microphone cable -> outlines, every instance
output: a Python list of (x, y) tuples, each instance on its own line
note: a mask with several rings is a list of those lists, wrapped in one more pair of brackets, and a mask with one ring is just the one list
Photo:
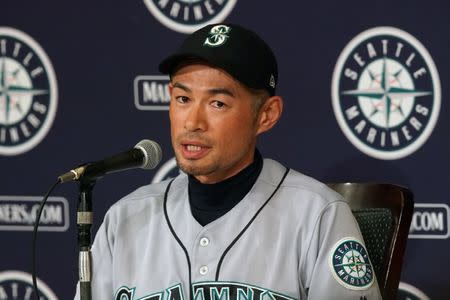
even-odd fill
[(53, 191), (56, 187), (57, 185), (61, 183), (61, 179), (60, 181), (59, 177), (55, 184), (50, 188), (43, 198), (36, 216), (33, 233), (32, 240), (32, 267), (31, 265), (32, 271), (32, 278), (35, 295), (36, 299), (39, 300), (39, 291), (37, 286), (36, 271), (36, 245), (37, 233), (40, 220), (43, 209), (48, 197)]

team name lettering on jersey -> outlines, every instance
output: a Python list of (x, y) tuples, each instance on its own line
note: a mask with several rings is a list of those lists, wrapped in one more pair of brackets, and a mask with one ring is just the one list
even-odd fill
[[(195, 283), (191, 286), (193, 287), (194, 300), (297, 300), (294, 298), (280, 294), (270, 290), (245, 284), (225, 282), (202, 282), (200, 283)], [(154, 293), (137, 299), (134, 299), (136, 288), (129, 288), (125, 286), (118, 289), (114, 298), (116, 300), (184, 300), (183, 294), (183, 289), (181, 284), (178, 284), (163, 291)]]

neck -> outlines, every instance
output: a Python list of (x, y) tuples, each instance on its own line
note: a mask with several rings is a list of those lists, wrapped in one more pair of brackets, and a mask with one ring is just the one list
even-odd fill
[(222, 182), (234, 176), (246, 168), (253, 163), (255, 158), (254, 153), (255, 155), (256, 147), (254, 150), (249, 152), (246, 158), (242, 160), (235, 165), (225, 170), (218, 172), (214, 172), (210, 174), (204, 175), (200, 175), (194, 176), (196, 180), (203, 184), (214, 184)]
[(220, 182), (213, 184), (205, 184), (199, 181), (193, 176), (189, 175), (189, 200), (193, 216), (203, 226), (213, 221), (226, 213), (233, 208), (236, 204), (240, 202), (250, 190), (256, 181), (261, 171), (263, 165), (263, 161), (259, 152), (256, 152), (254, 162), (249, 165), (237, 174)]

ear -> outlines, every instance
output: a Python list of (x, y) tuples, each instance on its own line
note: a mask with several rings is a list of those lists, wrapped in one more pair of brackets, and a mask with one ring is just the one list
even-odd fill
[(273, 96), (268, 98), (261, 109), (259, 113), (257, 123), (258, 121), (258, 128), (257, 133), (258, 135), (269, 130), (274, 127), (280, 118), (282, 113), (283, 107), (283, 99), (279, 96)]

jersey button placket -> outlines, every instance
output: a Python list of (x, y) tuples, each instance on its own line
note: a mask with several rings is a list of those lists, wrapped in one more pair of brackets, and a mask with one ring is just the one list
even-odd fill
[(212, 273), (212, 264), (214, 260), (213, 258), (215, 254), (214, 249), (215, 248), (210, 237), (208, 235), (208, 231), (205, 230), (199, 235), (195, 243), (195, 252), (193, 264), (195, 265), (197, 275), (193, 278), (194, 281), (199, 280), (213, 280), (210, 277)]
[[(207, 247), (209, 244), (209, 239), (206, 237), (202, 237), (199, 243), (201, 247)], [(200, 267), (199, 272), (201, 275), (205, 275), (207, 274), (209, 270), (208, 266), (204, 265)]]

